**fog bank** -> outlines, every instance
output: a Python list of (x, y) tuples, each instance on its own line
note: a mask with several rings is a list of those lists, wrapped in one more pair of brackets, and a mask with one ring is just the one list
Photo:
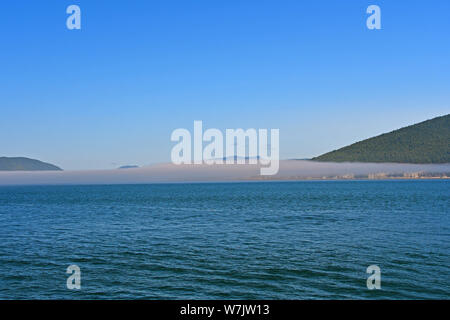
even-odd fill
[(304, 160), (282, 160), (280, 164), (279, 173), (273, 176), (260, 176), (260, 165), (245, 164), (241, 165), (186, 165), (160, 164), (137, 168), (117, 170), (65, 171), (35, 171), (25, 172), (21, 171), (9, 172), (0, 172), (0, 185), (66, 184), (128, 184), (151, 183), (233, 181), (268, 179), (272, 180), (319, 179), (346, 178), (357, 178), (361, 176), (373, 174), (388, 174), (386, 175), (424, 172), (429, 173), (450, 173), (450, 164), (409, 164), (387, 163), (342, 163), (320, 162)]

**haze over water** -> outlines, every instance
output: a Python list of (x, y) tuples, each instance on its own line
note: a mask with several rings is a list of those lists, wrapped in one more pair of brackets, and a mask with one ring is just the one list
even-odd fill
[[(94, 298), (131, 299), (135, 298), (162, 299), (293, 299), (324, 298), (411, 299), (448, 298), (450, 294), (450, 181), (327, 181), (179, 184), (72, 186), (14, 186), (0, 187), (0, 299)], [(66, 267), (76, 263), (81, 269), (81, 290), (74, 291), (66, 289)], [(374, 263), (381, 268), (381, 290), (368, 290), (366, 286), (366, 268)]]

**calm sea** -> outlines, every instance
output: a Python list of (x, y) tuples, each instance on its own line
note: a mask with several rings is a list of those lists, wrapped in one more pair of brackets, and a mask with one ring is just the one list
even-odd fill
[[(321, 181), (317, 182), (279, 182), (80, 186), (50, 186), (0, 187), (0, 298), (5, 299), (104, 299), (322, 299), (326, 298), (339, 299), (368, 298), (407, 299), (450, 298), (450, 181)], [(66, 268), (73, 263), (81, 268), (81, 290), (68, 290)], [(371, 264), (381, 268), (381, 290), (368, 290), (366, 269)]]

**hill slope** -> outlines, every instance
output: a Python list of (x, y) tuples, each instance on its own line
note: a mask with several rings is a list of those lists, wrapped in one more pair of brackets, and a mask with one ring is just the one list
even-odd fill
[(62, 169), (54, 165), (37, 160), (21, 157), (0, 157), (0, 171), (39, 171), (62, 170)]
[(409, 163), (450, 163), (450, 114), (439, 117), (416, 124), (358, 142), (340, 149), (332, 151), (312, 159), (318, 161), (341, 162), (386, 162)]

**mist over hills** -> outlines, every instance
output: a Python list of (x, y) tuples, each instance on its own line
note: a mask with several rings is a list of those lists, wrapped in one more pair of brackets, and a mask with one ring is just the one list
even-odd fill
[(450, 113), (444, 116), (438, 117), (371, 138), (355, 143), (337, 150), (332, 151), (311, 159), (316, 161), (333, 162), (369, 162), (378, 163), (382, 162), (401, 163), (450, 163)]
[[(333, 175), (352, 175), (378, 173), (382, 172), (391, 173), (423, 172), (448, 173), (450, 161), (450, 114), (442, 116), (358, 142), (343, 148), (326, 153), (309, 161), (301, 160), (282, 161), (282, 167), (277, 177), (285, 179), (289, 177), (306, 178)], [(181, 180), (196, 181), (201, 176), (205, 174), (205, 180), (223, 180), (229, 173), (235, 179), (255, 177), (254, 171), (248, 169), (257, 167), (251, 166), (230, 171), (221, 169), (228, 167), (216, 166), (199, 167), (183, 166), (179, 167), (171, 165), (165, 165), (142, 169), (135, 166), (121, 166), (121, 169), (133, 169), (130, 173), (142, 174), (145, 181), (176, 181)], [(0, 157), (0, 171), (63, 171), (58, 166), (33, 159), (22, 157)], [(385, 168), (375, 167), (369, 164), (385, 163), (437, 165), (446, 164), (443, 168), (421, 167), (392, 167)], [(329, 166), (333, 163), (356, 163), (352, 166)], [(321, 166), (312, 165), (322, 163), (320, 162), (330, 163), (329, 165)], [(2, 179), (14, 177), (9, 175), (1, 175)], [(142, 181), (134, 178), (125, 180), (131, 181)], [(179, 175), (179, 179), (171, 176), (172, 174)], [(96, 177), (103, 176), (92, 171)], [(114, 178), (106, 181), (117, 182)], [(90, 172), (84, 171), (82, 177)], [(42, 182), (50, 182), (52, 178), (48, 181), (44, 179)], [(361, 167), (365, 162), (369, 165)], [(76, 176), (82, 172), (74, 173)], [(221, 175), (222, 170), (226, 175)], [(102, 171), (106, 174), (110, 171)], [(357, 168), (364, 168), (362, 171)]]
[(46, 163), (38, 160), (21, 157), (0, 157), (0, 171), (62, 171), (62, 169), (52, 164)]

